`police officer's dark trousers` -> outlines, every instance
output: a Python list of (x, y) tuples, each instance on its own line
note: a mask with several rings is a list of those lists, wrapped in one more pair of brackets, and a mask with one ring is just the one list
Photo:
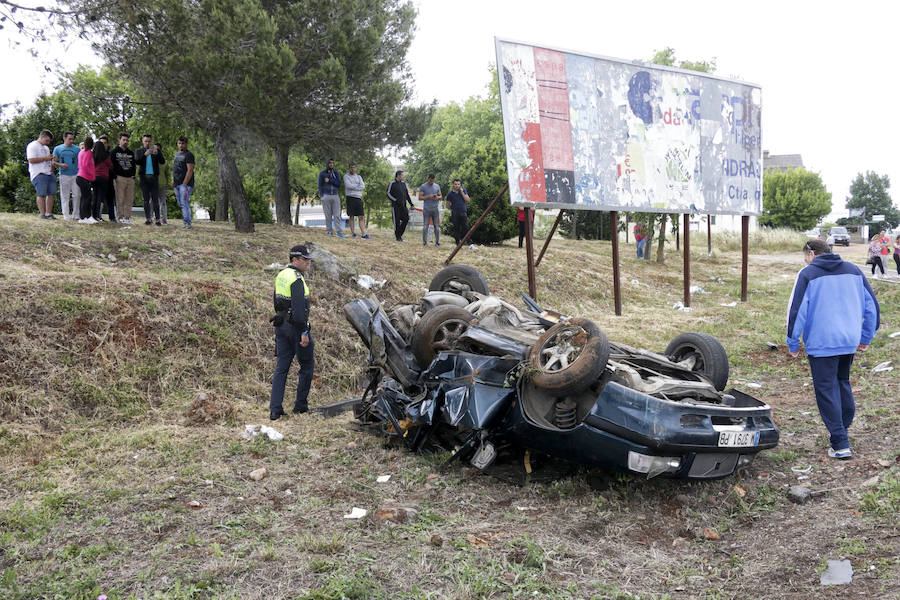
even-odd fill
[(314, 370), (314, 344), (311, 332), (309, 336), (309, 345), (305, 347), (299, 346), (300, 334), (293, 325), (285, 322), (275, 328), (276, 351), (277, 361), (273, 377), (270, 401), (270, 414), (277, 414), (282, 411), (283, 400), (288, 372), (295, 355), (300, 366), (294, 408), (295, 412), (304, 411), (308, 409), (307, 401)]

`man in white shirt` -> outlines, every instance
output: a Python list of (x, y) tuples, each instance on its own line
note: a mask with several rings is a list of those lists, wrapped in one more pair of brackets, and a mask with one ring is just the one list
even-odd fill
[(63, 167), (67, 165), (55, 161), (48, 144), (52, 141), (52, 132), (43, 129), (37, 139), (28, 144), (26, 148), (26, 157), (28, 162), (29, 176), (36, 190), (37, 204), (41, 219), (55, 219), (52, 213), (56, 192), (56, 179), (53, 173), (53, 167)]

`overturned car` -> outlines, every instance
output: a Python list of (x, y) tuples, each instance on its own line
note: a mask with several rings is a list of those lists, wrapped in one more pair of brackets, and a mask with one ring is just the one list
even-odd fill
[(726, 351), (714, 337), (703, 333), (685, 333), (675, 337), (662, 355), (610, 341), (595, 323), (545, 310), (523, 293), (524, 307), (517, 307), (490, 293), (485, 279), (473, 268), (457, 264), (439, 271), (419, 303), (385, 309), (375, 297), (354, 300), (343, 307), (346, 317), (369, 349), (369, 385), (354, 409), (357, 419), (401, 440), (412, 450), (440, 447), (453, 452), (450, 460), (463, 459), (482, 470), (490, 466), (500, 452), (511, 448), (540, 453), (579, 464), (655, 476), (706, 479), (725, 477), (750, 464), (759, 451), (777, 446), (779, 435), (767, 404), (735, 389), (725, 390), (729, 371)]

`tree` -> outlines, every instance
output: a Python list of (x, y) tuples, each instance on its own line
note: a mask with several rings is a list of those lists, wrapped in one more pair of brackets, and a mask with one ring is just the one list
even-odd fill
[[(492, 71), (492, 76), (487, 97), (472, 97), (462, 105), (455, 103), (436, 109), (429, 125), (421, 139), (415, 144), (408, 162), (407, 182), (414, 193), (429, 173), (435, 174), (437, 182), (445, 189), (451, 184), (453, 178), (459, 177), (471, 198), (469, 214), (479, 216), (508, 181), (502, 120), (496, 71)], [(512, 237), (518, 231), (515, 219), (516, 209), (507, 201), (500, 200), (473, 234), (471, 241), (480, 244), (493, 244)], [(449, 233), (449, 220), (445, 219), (445, 233)]]
[(361, 156), (386, 145), (407, 145), (424, 131), (431, 108), (403, 106), (411, 96), (405, 81), (409, 79), (405, 60), (417, 13), (410, 0), (335, 0), (326, 4), (316, 0), (284, 1), (262, 0), (277, 24), (279, 37), (293, 57), (293, 67), (285, 94), (272, 98), (273, 106), (248, 125), (275, 150), (275, 197), (277, 222), (290, 225), (290, 191), (288, 157), (291, 148), (296, 147), (317, 163), (328, 157), (351, 156), (358, 163)]
[[(850, 195), (846, 201), (846, 208), (851, 209), (865, 209), (865, 220), (870, 221), (874, 215), (885, 215), (885, 221), (872, 224), (872, 233), (876, 233), (889, 226), (888, 224), (895, 226), (900, 224), (900, 211), (895, 208), (889, 192), (890, 182), (888, 175), (881, 176), (868, 170), (865, 174), (859, 173), (850, 186)], [(863, 216), (846, 220), (854, 224), (861, 224)]]
[(765, 172), (763, 179), (763, 214), (758, 218), (761, 225), (773, 227), (785, 227), (800, 230), (810, 229), (831, 211), (831, 193), (827, 191), (819, 175), (801, 168), (782, 172), (772, 169)]

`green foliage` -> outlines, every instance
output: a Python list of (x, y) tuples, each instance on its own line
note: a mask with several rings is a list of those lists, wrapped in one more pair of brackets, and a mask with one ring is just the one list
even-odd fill
[(667, 66), (676, 66), (683, 69), (713, 73), (716, 69), (716, 62), (715, 58), (709, 61), (687, 61), (685, 60), (677, 61), (674, 48), (667, 47), (659, 52), (658, 50), (651, 60), (652, 63)]
[(611, 230), (608, 212), (582, 210), (580, 211), (566, 211), (561, 220), (559, 227), (560, 232), (567, 237), (576, 239), (611, 240)]
[(19, 164), (13, 161), (9, 161), (0, 168), (0, 212), (36, 212), (35, 196), (33, 186)]
[(12, 161), (19, 165), (23, 173), (27, 173), (27, 163), (25, 159), (25, 151), (27, 144), (36, 139), (43, 129), (49, 130), (53, 135), (52, 147), (61, 142), (63, 131), (84, 132), (86, 127), (81, 112), (69, 96), (62, 90), (51, 95), (43, 94), (39, 95), (32, 106), (28, 108), (17, 106), (16, 114), (4, 122), (0, 131), (0, 163)]
[(831, 211), (831, 193), (827, 191), (819, 175), (801, 168), (781, 172), (773, 170), (765, 171), (763, 179), (763, 214), (758, 218), (761, 225), (773, 227), (786, 227), (804, 231), (814, 226)]
[[(453, 178), (459, 177), (471, 198), (469, 206), (470, 221), (479, 216), (508, 181), (503, 130), (496, 73), (492, 71), (492, 79), (487, 97), (472, 97), (462, 105), (454, 103), (437, 109), (426, 132), (414, 147), (408, 163), (407, 182), (414, 195), (429, 173), (434, 173), (446, 197)], [(509, 204), (508, 197), (500, 200), (472, 236), (471, 241), (480, 244), (498, 243), (517, 234), (516, 209)]]
[[(900, 224), (900, 211), (893, 206), (893, 202), (889, 192), (890, 184), (889, 175), (880, 175), (868, 170), (865, 174), (859, 173), (850, 186), (850, 197), (847, 198), (846, 205), (848, 209), (865, 208), (865, 219), (870, 222), (873, 215), (885, 215), (885, 221), (870, 224), (870, 233), (875, 234), (886, 228)], [(840, 225), (843, 220), (848, 224), (862, 224), (862, 217), (855, 217), (850, 219), (839, 220)]]

